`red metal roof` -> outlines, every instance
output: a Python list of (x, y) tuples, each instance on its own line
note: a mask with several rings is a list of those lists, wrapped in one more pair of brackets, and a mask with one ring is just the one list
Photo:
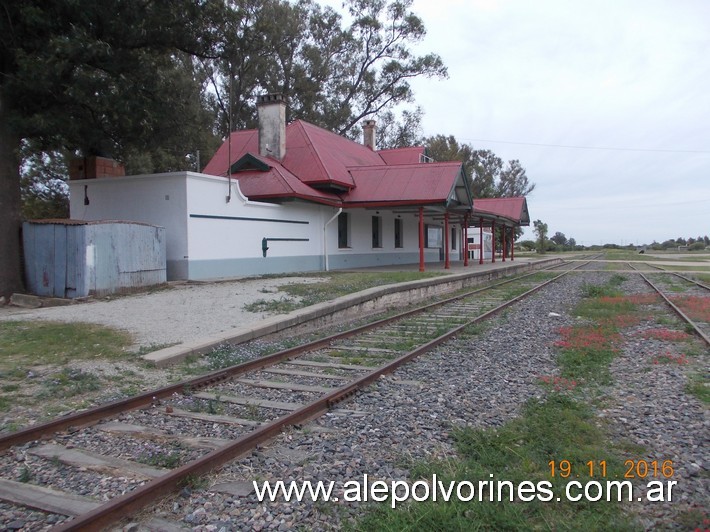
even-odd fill
[(212, 158), (202, 171), (204, 174), (219, 176), (226, 176), (229, 167), (238, 160), (245, 154), (249, 152), (254, 153), (258, 153), (258, 134), (257, 130), (244, 130), (231, 133), (231, 161), (228, 161), (228, 156), (230, 149), (229, 142), (225, 140)]
[(461, 164), (457, 162), (419, 164), (378, 167), (353, 167), (349, 169), (357, 186), (344, 197), (344, 204), (362, 203), (387, 202), (395, 201), (431, 203), (438, 202), (447, 202), (461, 171)]
[(473, 210), (472, 215), (485, 214), (491, 215), (508, 219), (520, 225), (529, 225), (530, 221), (527, 205), (525, 197), (508, 197), (504, 198), (493, 198), (475, 199), (473, 203)]
[[(379, 152), (306, 122), (297, 119), (286, 127), (286, 152), (282, 161), (267, 157), (258, 157), (258, 133), (256, 129), (231, 133), (231, 161), (228, 161), (230, 148), (226, 140), (203, 171), (208, 174), (226, 176), (229, 168), (239, 161), (233, 176), (239, 180), (241, 191), (251, 199), (299, 198), (339, 206), (362, 206), (372, 204), (446, 204), (468, 209), (471, 201), (470, 190), (460, 162), (433, 163), (419, 163), (419, 157), (425, 149), (418, 147)], [(320, 190), (325, 186), (331, 186), (331, 193)]]
[(384, 150), (380, 150), (377, 152), (382, 158), (386, 164), (391, 165), (406, 164), (421, 163), (425, 154), (425, 147), (421, 146), (411, 147)]
[(243, 172), (238, 172), (232, 175), (238, 180), (241, 192), (249, 198), (260, 199), (283, 198), (298, 198), (338, 206), (342, 202), (337, 195), (315, 189), (302, 182), (279, 163), (271, 159), (249, 154), (269, 166), (269, 171), (250, 170)]

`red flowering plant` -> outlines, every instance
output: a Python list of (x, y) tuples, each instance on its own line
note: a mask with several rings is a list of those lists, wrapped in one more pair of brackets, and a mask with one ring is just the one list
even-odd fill
[(549, 376), (539, 376), (538, 378), (539, 382), (553, 390), (557, 392), (561, 392), (574, 390), (578, 384), (575, 379), (570, 379), (563, 377), (555, 375), (551, 375)]
[(676, 296), (671, 298), (671, 301), (679, 307), (686, 314), (692, 319), (697, 321), (710, 322), (710, 297), (704, 296)]
[(646, 339), (652, 339), (673, 342), (677, 342), (689, 340), (692, 337), (684, 331), (671, 330), (666, 328), (657, 328), (638, 332), (640, 333), (636, 333)]
[(666, 353), (657, 356), (652, 359), (654, 365), (663, 364), (670, 364), (685, 365), (690, 363), (685, 354), (676, 355), (667, 351)]

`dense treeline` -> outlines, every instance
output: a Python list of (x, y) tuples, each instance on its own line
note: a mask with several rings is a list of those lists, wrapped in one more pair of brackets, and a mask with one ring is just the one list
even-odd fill
[(586, 246), (578, 244), (573, 237), (567, 238), (564, 233), (558, 232), (550, 238), (546, 238), (547, 224), (542, 224), (544, 231), (541, 237), (539, 229), (541, 223), (539, 220), (535, 222), (537, 241), (523, 240), (517, 244), (524, 250), (551, 251), (580, 251), (590, 249), (626, 249), (630, 250), (645, 249), (656, 251), (670, 250), (675, 251), (687, 249), (689, 251), (700, 251), (710, 248), (710, 237), (706, 236), (690, 237), (686, 239), (682, 237), (675, 239), (669, 239), (661, 243), (654, 240), (651, 244), (643, 243), (621, 245), (610, 243), (599, 245)]
[[(417, 77), (444, 78), (448, 72), (437, 53), (416, 54), (412, 47), (426, 35), (423, 21), (411, 11), (412, 0), (344, 0), (344, 15), (313, 0), (69, 0), (0, 0), (0, 226), (0, 296), (21, 289), (19, 234), (22, 216), (32, 218), (67, 216), (66, 184), (67, 162), (69, 157), (99, 155), (122, 160), (129, 174), (200, 169), (229, 131), (256, 125), (255, 96), (268, 92), (283, 92), (289, 103), (287, 120), (302, 119), (352, 138), (358, 138), (361, 119), (377, 117), (379, 148), (409, 145), (422, 141), (420, 123), (423, 111), (416, 106), (409, 80)], [(455, 158), (444, 152), (440, 157), (464, 160), (480, 197), (533, 190), (517, 160), (504, 165), (490, 152), (467, 153), (465, 144)], [(435, 136), (430, 143), (452, 150), (455, 139)]]

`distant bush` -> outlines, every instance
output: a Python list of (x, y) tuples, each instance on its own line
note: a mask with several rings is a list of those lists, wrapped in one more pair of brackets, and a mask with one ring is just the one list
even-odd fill
[(705, 243), (703, 242), (698, 241), (690, 245), (688, 248), (690, 251), (694, 251), (705, 250)]

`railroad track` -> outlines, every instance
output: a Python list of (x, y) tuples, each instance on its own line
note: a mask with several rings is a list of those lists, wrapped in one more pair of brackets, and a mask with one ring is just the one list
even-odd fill
[[(364, 386), (419, 355), (429, 351), (476, 322), (482, 321), (586, 263), (566, 263), (562, 272), (542, 270), (495, 283), (359, 327), (170, 386), (31, 427), (0, 437), (4, 471), (14, 461), (21, 465), (28, 456), (43, 474), (78, 478), (71, 491), (54, 489), (27, 482), (19, 465), (19, 478), (0, 479), (0, 499), (16, 506), (39, 510), (55, 517), (44, 525), (57, 523), (56, 530), (98, 530), (127, 517), (161, 497), (175, 491), (230, 460), (244, 454), (279, 434), (284, 428), (308, 421), (334, 408)], [(116, 485), (109, 501), (99, 501), (88, 496), (94, 483)], [(166, 420), (180, 419), (180, 434), (173, 428), (166, 430)], [(81, 474), (62, 474), (70, 469)]]
[(675, 272), (651, 272), (655, 282), (651, 281), (644, 273), (637, 271), (647, 284), (653, 288), (681, 319), (682, 319), (704, 340), (706, 344), (710, 346), (710, 286)]

